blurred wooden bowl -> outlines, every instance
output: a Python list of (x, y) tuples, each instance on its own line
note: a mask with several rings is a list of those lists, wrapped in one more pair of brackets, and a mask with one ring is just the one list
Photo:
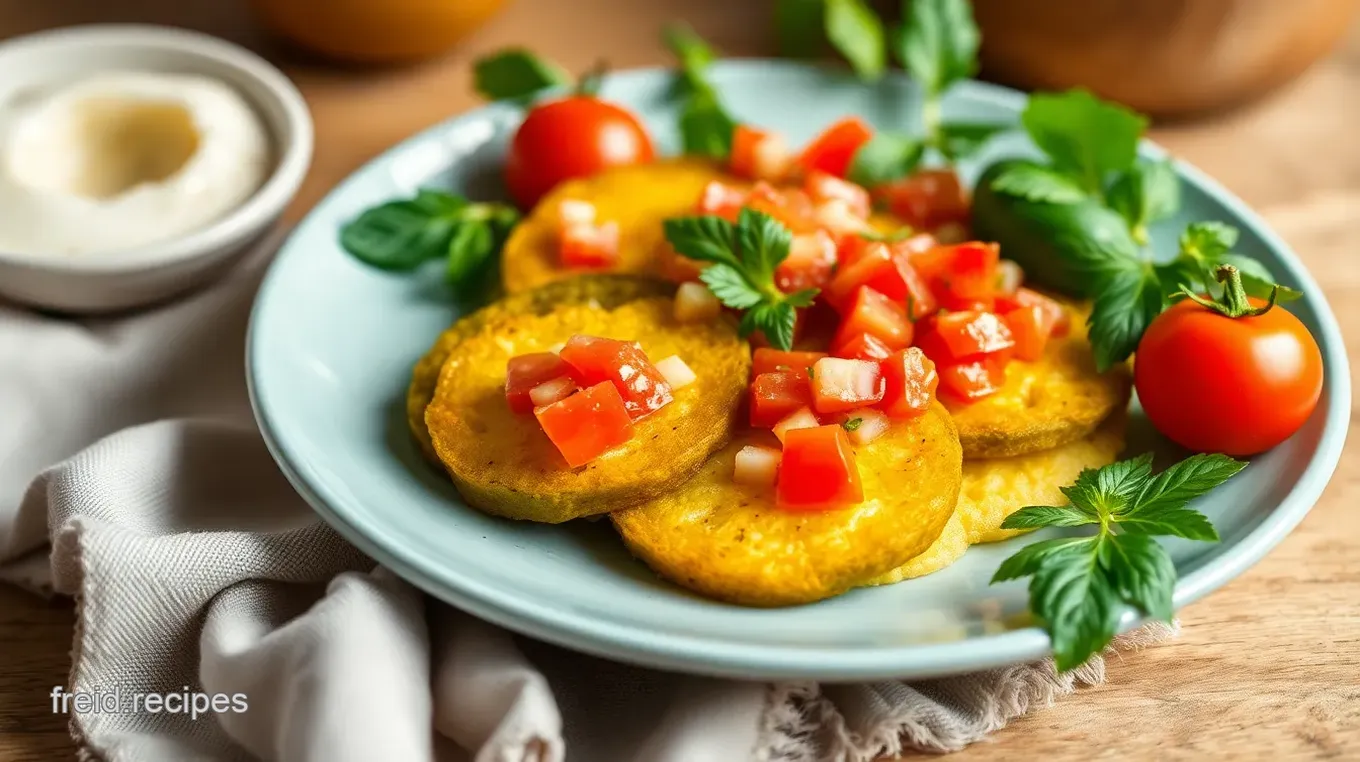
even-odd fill
[(355, 63), (393, 63), (418, 60), (442, 53), (460, 41), (501, 10), (505, 0), (324, 0), (250, 0), (257, 15), (269, 31), (301, 47), (330, 58)]
[(1079, 85), (1155, 117), (1181, 117), (1226, 108), (1249, 101), (1296, 77), (1331, 50), (1348, 31), (1360, 2), (1353, 0), (973, 0), (974, 11), (984, 39), (981, 54), (985, 77), (1027, 89), (1065, 89)]

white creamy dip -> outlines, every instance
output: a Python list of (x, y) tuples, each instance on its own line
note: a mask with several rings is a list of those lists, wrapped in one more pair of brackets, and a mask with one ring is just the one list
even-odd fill
[(95, 75), (66, 87), (0, 104), (0, 251), (58, 257), (120, 251), (176, 238), (213, 223), (244, 202), (265, 182), (271, 168), (271, 147), (267, 130), (251, 106), (230, 86), (211, 78), (175, 74), (125, 72)]

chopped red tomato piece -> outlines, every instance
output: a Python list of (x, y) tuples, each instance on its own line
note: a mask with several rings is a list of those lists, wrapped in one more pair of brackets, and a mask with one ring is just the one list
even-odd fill
[(892, 350), (902, 349), (911, 344), (913, 333), (913, 327), (903, 307), (870, 286), (860, 286), (853, 299), (844, 310), (844, 317), (832, 345), (841, 345), (861, 334), (869, 334), (880, 340)]
[(718, 181), (710, 181), (704, 188), (696, 205), (696, 210), (701, 214), (718, 216), (735, 222), (741, 209), (745, 204), (748, 194), (741, 189), (732, 187)]
[(881, 340), (869, 333), (862, 333), (847, 337), (838, 337), (842, 340), (833, 346), (831, 354), (838, 358), (881, 361), (889, 357), (892, 353), (892, 349)]
[(793, 234), (814, 232), (818, 227), (812, 217), (813, 207), (807, 195), (799, 189), (779, 189), (767, 182), (761, 181), (755, 184), (745, 202), (745, 206), (769, 215), (788, 227)]
[(930, 406), (939, 383), (935, 363), (930, 360), (920, 348), (912, 347), (893, 354), (881, 363), (885, 382), (885, 394), (880, 406), (890, 417), (897, 418), (913, 417), (924, 413)]
[(844, 202), (850, 211), (861, 219), (867, 217), (870, 212), (870, 193), (859, 185), (819, 170), (813, 170), (807, 173), (803, 187), (815, 205), (834, 200)]
[(781, 371), (758, 374), (755, 378), (750, 388), (750, 422), (753, 427), (771, 428), (786, 416), (811, 403), (811, 397), (807, 373), (800, 369), (796, 371)]
[(1011, 297), (1001, 297), (997, 299), (996, 306), (997, 311), (1004, 314), (1010, 311), (1021, 307), (1038, 306), (1049, 316), (1052, 323), (1052, 336), (1057, 337), (1066, 336), (1070, 328), (1071, 318), (1066, 308), (1055, 300), (1030, 289), (1021, 287)]
[(786, 351), (765, 347), (754, 350), (752, 376), (775, 372), (792, 372), (806, 375), (806, 370), (810, 368), (820, 359), (827, 356), (827, 353), (807, 351)]
[(798, 164), (808, 172), (819, 170), (837, 177), (845, 177), (855, 152), (872, 138), (873, 132), (865, 122), (857, 117), (847, 117), (830, 126), (806, 146), (798, 160)]
[(942, 393), (948, 394), (964, 401), (975, 401), (998, 391), (1005, 382), (1005, 363), (992, 357), (958, 364), (936, 366), (939, 377), (939, 388)]
[(758, 129), (745, 124), (736, 126), (733, 135), (733, 142), (728, 165), (734, 174), (751, 179), (774, 180), (783, 175), (792, 157), (782, 137), (776, 133)]
[(619, 242), (619, 227), (617, 222), (609, 221), (601, 224), (574, 223), (564, 227), (561, 233), (559, 254), (562, 266), (572, 268), (605, 268), (613, 266), (617, 262)]
[(930, 287), (942, 307), (949, 309), (965, 309), (964, 303), (987, 302), (989, 306), (996, 292), (999, 245), (992, 243), (970, 242), (949, 246), (939, 246), (910, 258), (911, 263)]
[(583, 386), (591, 386), (608, 380), (617, 388), (631, 417), (636, 420), (668, 404), (673, 398), (672, 388), (636, 343), (604, 338), (578, 335), (571, 337), (559, 354), (575, 371), (574, 375)]
[(508, 405), (515, 413), (529, 413), (535, 408), (529, 393), (539, 385), (562, 376), (571, 376), (574, 369), (557, 354), (552, 352), (540, 352), (514, 356), (507, 363), (505, 390)]
[(1016, 358), (1027, 361), (1034, 361), (1040, 359), (1053, 329), (1052, 315), (1038, 305), (1032, 305), (1027, 307), (1019, 307), (1006, 313), (1003, 319), (1015, 340), (1014, 353)]
[(957, 360), (970, 359), (974, 355), (1006, 352), (1015, 346), (1015, 340), (1009, 328), (999, 316), (990, 312), (963, 311), (940, 314), (934, 321), (934, 332), (943, 343), (949, 357)]
[(869, 243), (852, 263), (843, 262), (824, 293), (828, 303), (845, 310), (860, 287), (869, 286), (896, 303), (908, 306), (911, 320), (917, 320), (936, 311), (937, 303), (927, 285), (910, 263), (907, 255), (883, 243)]
[(775, 282), (779, 290), (790, 293), (809, 288), (821, 288), (830, 280), (836, 264), (837, 248), (835, 240), (823, 229), (793, 236), (788, 256), (778, 266), (775, 273)]
[(916, 228), (933, 229), (947, 223), (968, 221), (970, 204), (965, 188), (953, 170), (923, 170), (906, 178), (874, 188), (874, 195), (881, 199), (892, 213)]
[(661, 277), (672, 282), (681, 284), (698, 281), (700, 273), (706, 265), (698, 260), (691, 259), (680, 254), (674, 249), (668, 241), (663, 239), (657, 243), (656, 254)]
[(827, 414), (875, 404), (883, 398), (884, 390), (883, 380), (879, 363), (870, 361), (830, 357), (819, 360), (814, 366), (811, 384), (813, 407), (818, 414)]
[(845, 430), (839, 425), (827, 425), (813, 428), (791, 430), (786, 433), (776, 487), (777, 506), (786, 510), (803, 511), (827, 510), (859, 503), (864, 499), (863, 491), (853, 449)]
[(559, 401), (535, 410), (535, 414), (542, 428), (570, 466), (574, 468), (581, 466), (631, 439), (633, 432), (633, 422), (616, 387), (608, 382), (601, 382)]

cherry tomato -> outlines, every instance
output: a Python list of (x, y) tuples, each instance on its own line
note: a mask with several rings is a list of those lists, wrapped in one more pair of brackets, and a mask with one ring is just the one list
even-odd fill
[(845, 177), (855, 152), (873, 137), (872, 129), (862, 120), (857, 117), (848, 117), (833, 124), (810, 142), (796, 161), (807, 172), (818, 170), (837, 177)]
[(885, 381), (885, 395), (879, 406), (892, 418), (907, 418), (923, 414), (930, 406), (939, 383), (935, 364), (918, 348), (913, 347), (895, 353), (882, 362), (881, 366)]
[(530, 392), (536, 386), (559, 377), (573, 375), (574, 369), (553, 352), (540, 352), (514, 356), (507, 363), (505, 390), (507, 401), (511, 409), (517, 413), (530, 413), (535, 406), (530, 398)]
[(535, 414), (542, 428), (570, 466), (574, 468), (581, 466), (631, 439), (634, 430), (632, 420), (616, 387), (606, 381), (585, 389), (557, 402), (537, 409)]
[[(1323, 382), (1323, 363), (1317, 344), (1301, 321), (1279, 306), (1257, 316), (1227, 317), (1188, 299), (1171, 307), (1150, 324), (1135, 354), (1135, 386), (1143, 408), (1156, 428), (1175, 442), (1191, 450), (1245, 456), (1260, 453), (1281, 443), (1302, 426), (1317, 405)], [(1249, 303), (1258, 309), (1265, 303), (1253, 297)]]
[(584, 387), (608, 380), (616, 387), (630, 416), (635, 421), (671, 402), (673, 398), (673, 391), (670, 385), (636, 344), (607, 338), (577, 335), (570, 338), (559, 353), (561, 358), (575, 370), (574, 375)]
[(814, 511), (832, 509), (862, 502), (864, 498), (862, 486), (852, 446), (843, 427), (839, 425), (825, 425), (814, 428), (794, 429), (786, 432), (776, 488), (776, 502), (780, 508), (797, 511)]
[(655, 153), (650, 136), (636, 116), (617, 105), (588, 96), (571, 96), (534, 106), (515, 134), (509, 150), (505, 172), (506, 182), (511, 195), (522, 208), (528, 209), (556, 185), (567, 179), (588, 176), (612, 167), (651, 162)]

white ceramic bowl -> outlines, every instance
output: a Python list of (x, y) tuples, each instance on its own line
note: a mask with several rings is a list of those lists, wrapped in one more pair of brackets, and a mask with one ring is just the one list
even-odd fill
[(103, 253), (75, 259), (0, 251), (0, 297), (47, 309), (78, 313), (107, 312), (159, 302), (195, 287), (222, 273), (234, 260), (275, 223), (296, 192), (309, 167), (313, 145), (313, 127), (304, 99), (284, 74), (258, 56), (238, 46), (207, 35), (173, 28), (137, 25), (95, 25), (60, 29), (22, 37), (0, 44), (0, 105), (24, 91), (57, 87), (95, 73), (116, 70), (158, 71), (205, 75), (230, 84), (254, 107), (269, 131), (273, 143), (274, 169), (264, 185), (248, 200), (217, 221), (178, 238), (123, 251)]

